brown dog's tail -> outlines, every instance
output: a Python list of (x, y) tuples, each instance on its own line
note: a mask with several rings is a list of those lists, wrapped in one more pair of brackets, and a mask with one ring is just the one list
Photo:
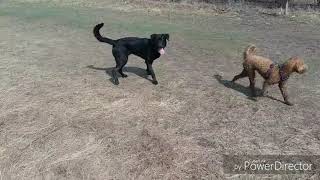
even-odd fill
[(111, 45), (115, 45), (116, 43), (116, 41), (106, 37), (101, 36), (100, 32), (98, 31), (103, 27), (104, 23), (99, 23), (101, 24), (98, 24), (94, 27), (93, 32), (94, 35), (98, 41), (107, 43)]
[(245, 60), (249, 55), (253, 55), (257, 53), (256, 52), (257, 49), (255, 45), (251, 44), (252, 45), (249, 45), (245, 50), (243, 55)]

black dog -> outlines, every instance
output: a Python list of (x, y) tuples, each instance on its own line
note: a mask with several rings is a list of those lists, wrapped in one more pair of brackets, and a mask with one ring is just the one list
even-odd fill
[(158, 83), (154, 72), (152, 66), (153, 61), (158, 58), (165, 53), (164, 49), (166, 46), (167, 40), (169, 40), (169, 34), (152, 34), (150, 39), (145, 38), (131, 37), (127, 37), (116, 40), (109, 39), (100, 35), (99, 30), (103, 27), (104, 23), (102, 23), (95, 26), (93, 32), (98, 41), (107, 43), (113, 46), (112, 51), (114, 57), (116, 62), (116, 67), (112, 71), (112, 76), (116, 85), (120, 84), (119, 83), (117, 76), (118, 71), (124, 79), (127, 75), (123, 73), (122, 69), (126, 64), (128, 60), (128, 57), (131, 53), (138, 56), (145, 60), (147, 67), (146, 72), (147, 70), (148, 75), (151, 75), (153, 80), (152, 83), (156, 85)]

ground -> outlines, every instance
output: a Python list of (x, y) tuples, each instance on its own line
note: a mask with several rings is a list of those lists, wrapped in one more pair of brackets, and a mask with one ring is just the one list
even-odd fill
[[(203, 10), (187, 11), (188, 16), (172, 7), (140, 9), (132, 5), (110, 0), (106, 1), (50, 1), (50, 2), (30, 0), (23, 3), (19, 1), (1, 1), (0, 8), (0, 110), (0, 179), (258, 179), (262, 178), (279, 179), (318, 179), (318, 175), (235, 175), (225, 174), (222, 167), (224, 154), (280, 154), (319, 155), (320, 145), (320, 115), (319, 46), (320, 38), (319, 23), (314, 16), (279, 17), (251, 9), (246, 11), (223, 11), (215, 13)], [(272, 58), (275, 62), (282, 62), (294, 55), (302, 56), (309, 67), (309, 71), (304, 75), (293, 75), (288, 82), (289, 94), (295, 106), (286, 106), (276, 85), (270, 90), (270, 97), (260, 97), (255, 101), (248, 97), (248, 79), (242, 79), (236, 85), (229, 82), (233, 76), (241, 71), (242, 55), (243, 49), (250, 43), (255, 43), (259, 49), (259, 54)], [(110, 80), (110, 69), (116, 65), (111, 53), (111, 46), (97, 41), (92, 34), (92, 27), (101, 22), (106, 23), (100, 33), (111, 38), (130, 36), (148, 37), (153, 33), (170, 33), (170, 40), (167, 49), (167, 53), (155, 62), (154, 67), (159, 83), (156, 87), (146, 75), (144, 61), (131, 55), (125, 71), (130, 76), (124, 79), (119, 77), (120, 85), (115, 87)], [(262, 79), (258, 77), (257, 89), (261, 88)]]

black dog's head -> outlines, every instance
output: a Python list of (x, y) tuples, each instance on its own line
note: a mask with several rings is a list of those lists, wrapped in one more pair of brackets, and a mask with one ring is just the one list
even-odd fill
[(169, 34), (152, 34), (151, 37), (151, 41), (153, 45), (154, 49), (156, 49), (161, 55), (165, 53), (165, 50), (164, 50), (167, 44), (167, 40), (169, 40)]

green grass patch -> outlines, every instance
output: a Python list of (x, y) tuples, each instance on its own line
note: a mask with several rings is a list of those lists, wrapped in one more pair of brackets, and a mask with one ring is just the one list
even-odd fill
[(92, 20), (91, 16), (87, 16), (84, 11), (73, 8), (67, 7), (50, 7), (44, 4), (39, 3), (35, 4), (24, 3), (20, 3), (12, 6), (1, 6), (0, 16), (6, 16), (15, 17), (24, 21), (30, 22), (31, 23), (35, 21), (40, 21), (57, 22), (61, 24), (67, 24), (73, 27), (75, 26), (80, 27), (86, 27)]
[(103, 8), (86, 8), (66, 6), (58, 6), (48, 3), (10, 3), (1, 5), (0, 16), (6, 16), (15, 17), (25, 22), (38, 22), (36, 21), (48, 22), (48, 27), (52, 23), (68, 26), (74, 29), (87, 31), (92, 29), (95, 24), (102, 21), (106, 24), (102, 31), (108, 33), (110, 37), (135, 36), (147, 37), (153, 33), (170, 33), (173, 41), (175, 35), (181, 37), (188, 43), (189, 47), (202, 52), (204, 51), (210, 54), (221, 54), (231, 56), (237, 55), (237, 49), (245, 44), (248, 37), (246, 33), (228, 30), (238, 21), (233, 18), (218, 16), (209, 17), (207, 16), (193, 16), (187, 19), (185, 16), (173, 15), (169, 18), (163, 14), (158, 16), (140, 12), (132, 12), (128, 13), (107, 7)]

